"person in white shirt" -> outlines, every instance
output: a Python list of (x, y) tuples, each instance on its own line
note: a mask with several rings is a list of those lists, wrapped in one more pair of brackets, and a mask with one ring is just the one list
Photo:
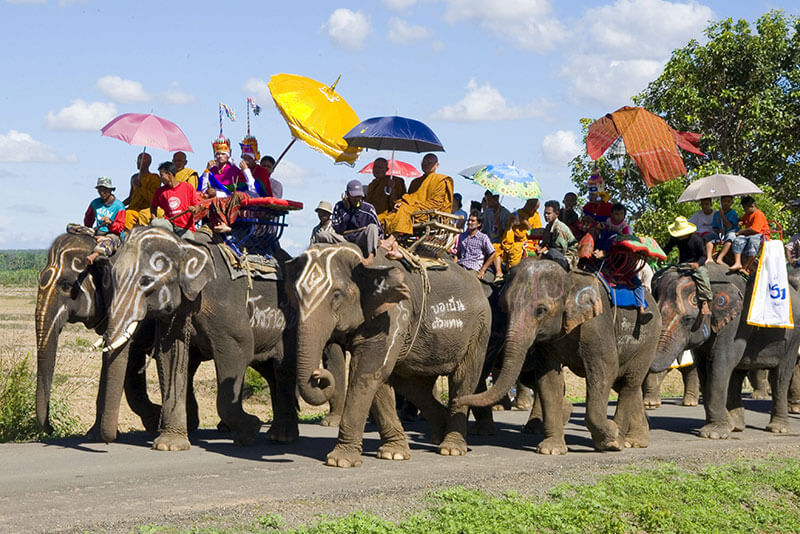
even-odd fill
[(700, 205), (701, 209), (694, 213), (688, 220), (697, 227), (696, 234), (703, 238), (706, 248), (706, 257), (710, 258), (713, 254), (714, 243), (718, 241), (719, 236), (713, 227), (714, 211), (712, 205), (712, 200), (708, 198), (700, 200)]

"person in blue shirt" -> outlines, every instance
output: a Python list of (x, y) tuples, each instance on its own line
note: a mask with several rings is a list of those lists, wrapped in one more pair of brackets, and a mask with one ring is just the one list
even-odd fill
[(113, 193), (115, 189), (110, 178), (101, 176), (97, 181), (96, 188), (99, 196), (91, 202), (84, 216), (84, 227), (92, 228), (97, 245), (87, 257), (87, 261), (90, 265), (101, 255), (107, 257), (112, 255), (120, 245), (124, 236), (125, 222), (125, 208), (123, 204)]
[(342, 200), (335, 205), (331, 219), (333, 229), (347, 240), (356, 244), (361, 248), (367, 262), (371, 261), (374, 257), (382, 232), (375, 208), (370, 204), (364, 201), (364, 188), (359, 180), (351, 180), (347, 185), (346, 190), (342, 196)]
[(463, 231), (465, 227), (466, 222), (468, 218), (466, 211), (462, 207), (462, 195), (459, 193), (453, 193), (453, 203), (452, 214), (457, 216), (461, 216), (463, 218), (456, 223), (457, 228)]

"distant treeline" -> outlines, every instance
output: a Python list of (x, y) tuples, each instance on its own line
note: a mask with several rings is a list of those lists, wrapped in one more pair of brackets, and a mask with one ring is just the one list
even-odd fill
[(47, 258), (47, 250), (0, 250), (0, 285), (30, 286), (36, 284), (39, 272), (45, 266)]

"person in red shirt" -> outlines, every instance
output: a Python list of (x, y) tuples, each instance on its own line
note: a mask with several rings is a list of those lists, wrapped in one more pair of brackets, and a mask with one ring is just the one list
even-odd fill
[(163, 210), (166, 218), (172, 223), (173, 231), (181, 237), (190, 231), (195, 232), (195, 222), (194, 215), (201, 210), (194, 188), (188, 183), (179, 181), (175, 176), (177, 172), (175, 164), (170, 161), (162, 163), (158, 168), (163, 185), (157, 189), (151, 202), (151, 213), (156, 213), (159, 206)]
[[(747, 274), (758, 252), (765, 235), (769, 234), (769, 226), (766, 217), (763, 212), (756, 207), (754, 197), (746, 196), (741, 199), (741, 204), (745, 213), (739, 220), (740, 228), (733, 242), (732, 249), (735, 259), (734, 264), (730, 267), (730, 271), (741, 271)], [(746, 258), (743, 264), (742, 259), (743, 254)]]

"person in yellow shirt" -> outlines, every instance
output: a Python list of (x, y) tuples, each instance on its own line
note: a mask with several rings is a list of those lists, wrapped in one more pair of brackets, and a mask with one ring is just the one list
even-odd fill
[(388, 257), (399, 258), (400, 254), (395, 240), (398, 235), (408, 235), (413, 233), (413, 221), (412, 213), (423, 210), (436, 210), (449, 213), (452, 207), (454, 186), (452, 178), (435, 172), (438, 167), (438, 157), (433, 153), (424, 155), (421, 166), (424, 175), (413, 180), (409, 186), (407, 193), (401, 197), (394, 207), (396, 211), (385, 217), (383, 221), (385, 232), (389, 237), (381, 245), (389, 251)]
[(518, 264), (527, 253), (533, 249), (533, 242), (528, 239), (528, 233), (532, 230), (543, 226), (538, 211), (539, 199), (533, 198), (527, 200), (524, 206), (512, 214), (509, 220), (509, 224), (503, 236), (500, 246), (502, 253), (502, 260), (508, 269)]
[(131, 230), (134, 225), (148, 225), (151, 219), (149, 209), (156, 190), (161, 184), (160, 175), (149, 172), (149, 167), (152, 161), (151, 156), (144, 151), (137, 156), (137, 167), (139, 171), (131, 176), (131, 190), (128, 198), (123, 201), (126, 207), (126, 222), (125, 226), (127, 230)]
[(187, 157), (185, 153), (180, 150), (173, 155), (172, 161), (175, 165), (177, 170), (176, 177), (179, 182), (185, 182), (190, 184), (196, 191), (198, 187), (198, 173), (193, 169), (186, 167), (187, 161)]
[(388, 161), (384, 158), (380, 157), (375, 159), (372, 170), (374, 178), (368, 185), (366, 189), (365, 201), (372, 205), (375, 209), (382, 224), (387, 215), (394, 210), (394, 206), (406, 192), (406, 187), (403, 178), (395, 176), (388, 175), (389, 166)]

